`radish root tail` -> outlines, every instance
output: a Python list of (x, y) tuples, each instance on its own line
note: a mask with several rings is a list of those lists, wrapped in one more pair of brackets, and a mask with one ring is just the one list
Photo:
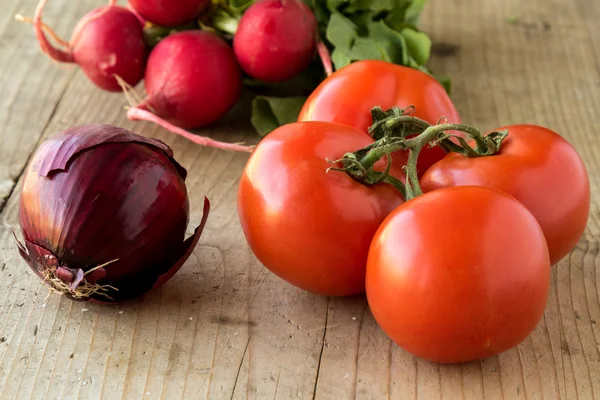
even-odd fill
[[(42, 23), (42, 27), (45, 33), (51, 37), (56, 43), (68, 49), (70, 46), (70, 44), (55, 33), (53, 29), (46, 25), (47, 24)], [(33, 18), (27, 17), (20, 14), (15, 15), (15, 20), (33, 25), (34, 23)]]
[(224, 150), (239, 152), (245, 152), (249, 153), (254, 150), (255, 146), (249, 146), (238, 143), (228, 143), (215, 140), (208, 137), (196, 135), (176, 126), (148, 111), (135, 107), (128, 109), (127, 117), (131, 120), (145, 121), (155, 123), (170, 132), (186, 138), (192, 142), (203, 146), (216, 148)]
[(324, 69), (327, 76), (329, 76), (333, 73), (333, 69), (331, 57), (329, 51), (323, 42), (319, 40), (317, 43), (317, 50), (322, 63)]
[[(71, 50), (62, 50), (54, 47), (49, 41), (44, 32), (44, 25), (42, 22), (42, 12), (47, 0), (40, 0), (36, 9), (33, 21), (34, 30), (38, 41), (43, 52), (53, 59), (60, 62), (69, 62), (71, 63), (75, 62)], [(67, 43), (62, 39), (58, 39), (57, 43)], [(55, 33), (50, 35), (54, 38), (59, 38)]]
[(134, 107), (144, 101), (141, 98), (135, 90), (135, 88), (128, 83), (118, 75), (113, 74), (113, 76), (119, 85), (123, 90), (126, 99), (129, 106)]

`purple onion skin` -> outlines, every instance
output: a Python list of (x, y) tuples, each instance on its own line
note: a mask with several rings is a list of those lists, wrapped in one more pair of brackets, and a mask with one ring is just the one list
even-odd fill
[[(20, 196), (19, 220), (25, 243), (19, 245), (20, 254), (38, 276), (56, 288), (46, 277), (59, 266), (60, 273), (52, 274), (69, 284), (79, 275), (108, 262), (113, 262), (86, 275), (85, 280), (91, 284), (108, 285), (116, 288), (94, 293), (82, 299), (106, 303), (118, 302), (139, 296), (164, 283), (177, 272), (196, 246), (208, 216), (209, 202), (205, 199), (203, 220), (192, 237), (183, 240), (189, 220), (189, 202), (185, 183), (186, 171), (174, 160), (172, 150), (161, 141), (146, 138), (126, 130), (108, 125), (86, 125), (67, 130), (44, 142), (35, 153), (26, 172)], [(73, 291), (62, 290), (68, 297), (75, 298)]]

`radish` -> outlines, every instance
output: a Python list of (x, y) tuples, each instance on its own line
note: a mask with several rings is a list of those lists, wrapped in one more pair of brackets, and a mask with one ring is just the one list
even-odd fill
[(134, 86), (143, 78), (147, 50), (144, 40), (142, 27), (137, 17), (127, 9), (114, 5), (112, 1), (108, 6), (99, 7), (85, 15), (78, 23), (74, 29), (70, 42), (66, 42), (58, 38), (54, 32), (48, 32), (64, 49), (53, 47), (46, 36), (44, 31), (49, 30), (42, 22), (42, 12), (47, 0), (41, 0), (37, 8), (33, 21), (36, 36), (42, 50), (50, 57), (58, 62), (76, 63), (93, 83), (104, 90), (116, 92), (122, 90), (114, 75), (119, 77), (129, 85)]
[(135, 108), (152, 112), (158, 117), (182, 128), (198, 128), (211, 124), (224, 116), (235, 103), (240, 95), (242, 83), (241, 73), (232, 50), (224, 40), (212, 33), (196, 30), (190, 30), (173, 34), (160, 41), (150, 54), (144, 79), (147, 97)]
[(233, 43), (235, 54), (243, 70), (253, 78), (269, 82), (278, 82), (287, 80), (299, 74), (308, 66), (315, 52), (317, 31), (317, 21), (311, 9), (301, 0), (262, 0), (252, 5), (242, 16), (235, 34)]
[(206, 9), (211, 0), (129, 0), (129, 4), (146, 20), (158, 25), (166, 27), (172, 27), (185, 24), (195, 19), (202, 11)]

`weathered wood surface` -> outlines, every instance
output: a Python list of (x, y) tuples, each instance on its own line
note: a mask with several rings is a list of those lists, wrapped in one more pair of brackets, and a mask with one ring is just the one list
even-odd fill
[[(73, 398), (140, 399), (312, 399), (438, 399), (600, 399), (600, 206), (600, 142), (597, 125), (600, 102), (600, 4), (595, 0), (430, 0), (422, 22), (436, 44), (432, 67), (454, 79), (454, 99), (465, 121), (486, 129), (509, 123), (528, 122), (545, 125), (562, 133), (581, 152), (592, 179), (592, 206), (588, 229), (575, 250), (553, 269), (552, 288), (545, 315), (538, 327), (518, 348), (484, 361), (455, 366), (441, 366), (416, 359), (392, 344), (376, 325), (362, 296), (342, 299), (313, 296), (289, 286), (263, 268), (248, 249), (235, 214), (237, 180), (248, 156), (200, 148), (153, 126), (125, 121), (122, 96), (100, 93), (76, 69), (57, 65), (41, 56), (29, 27), (11, 20), (14, 13), (32, 14), (37, 0), (1, 0), (0, 31), (0, 399), (69, 399)], [(192, 221), (199, 222), (203, 195), (210, 198), (214, 208), (199, 246), (181, 271), (161, 289), (122, 306), (101, 306), (75, 303), (55, 295), (50, 296), (17, 255), (11, 232), (17, 228), (17, 201), (20, 175), (38, 141), (68, 126), (91, 122), (112, 123), (167, 141), (189, 172), (188, 184), (193, 206)], [(46, 18), (66, 37), (82, 13), (102, 0), (73, 1), (55, 0), (48, 3)], [(212, 133), (216, 137), (229, 140), (255, 140), (244, 126), (245, 112), (239, 111)]]

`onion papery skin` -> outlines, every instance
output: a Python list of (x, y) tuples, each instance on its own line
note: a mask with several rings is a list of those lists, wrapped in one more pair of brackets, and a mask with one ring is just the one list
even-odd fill
[[(186, 170), (174, 160), (171, 149), (161, 141), (146, 138), (124, 129), (108, 125), (86, 125), (69, 129), (44, 142), (37, 150), (26, 171), (20, 195), (19, 220), (25, 243), (18, 243), (20, 253), (37, 275), (53, 288), (74, 299), (113, 303), (136, 297), (166, 282), (183, 264), (197, 244), (209, 212), (209, 201), (205, 199), (203, 220), (193, 235), (184, 241), (189, 218), (189, 201), (185, 184)], [(72, 285), (78, 275), (84, 277), (83, 284), (66, 290), (64, 285)], [(96, 291), (81, 293), (81, 287), (101, 287)]]

